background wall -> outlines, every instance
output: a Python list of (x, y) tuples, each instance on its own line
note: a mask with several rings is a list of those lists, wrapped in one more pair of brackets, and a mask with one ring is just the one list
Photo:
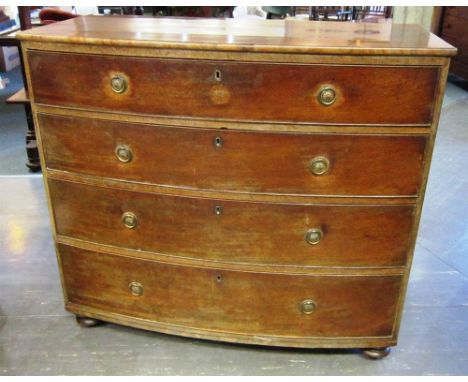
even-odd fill
[(400, 6), (396, 6), (393, 11), (393, 19), (394, 23), (403, 24), (418, 24), (422, 25), (425, 29), (430, 30), (431, 28), (433, 12), (434, 12), (434, 7), (430, 6), (410, 6), (406, 7)]

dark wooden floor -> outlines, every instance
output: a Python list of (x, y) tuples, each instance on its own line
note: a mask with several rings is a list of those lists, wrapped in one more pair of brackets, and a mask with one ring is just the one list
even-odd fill
[(354, 351), (322, 351), (266, 348), (235, 345), (180, 338), (113, 325), (108, 325), (87, 329), (79, 327), (71, 314), (64, 311), (60, 286), (41, 177), (0, 177), (0, 213), (4, 221), (0, 226), (0, 375), (82, 374), (233, 375), (320, 375), (324, 374), (373, 375), (468, 374), (468, 127), (468, 93), (449, 84), (444, 106), (416, 251), (414, 264), (401, 328), (399, 344), (385, 360), (369, 362)]

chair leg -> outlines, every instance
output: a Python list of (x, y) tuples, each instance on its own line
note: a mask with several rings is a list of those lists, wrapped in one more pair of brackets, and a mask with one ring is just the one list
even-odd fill
[(35, 130), (34, 123), (31, 106), (29, 103), (24, 105), (26, 117), (28, 129), (25, 137), (26, 145), (27, 160), (26, 165), (31, 171), (35, 172), (41, 170), (41, 166), (40, 163)]

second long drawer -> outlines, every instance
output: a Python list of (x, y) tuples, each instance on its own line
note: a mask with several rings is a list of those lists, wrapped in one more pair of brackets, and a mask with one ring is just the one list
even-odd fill
[(376, 196), (414, 196), (418, 194), (422, 178), (423, 161), (427, 137), (420, 135), (294, 134), (219, 130), (199, 128), (187, 128), (126, 123), (85, 118), (38, 115), (47, 168), (97, 176), (150, 183), (164, 186), (239, 192), (315, 195)]
[(405, 265), (413, 217), (413, 206), (377, 205), (373, 206), (289, 204), (216, 200), (137, 192), (86, 185), (72, 182), (49, 179), (49, 187), (58, 234), (97, 243), (156, 252), (175, 256), (232, 263), (313, 266), (399, 266)]

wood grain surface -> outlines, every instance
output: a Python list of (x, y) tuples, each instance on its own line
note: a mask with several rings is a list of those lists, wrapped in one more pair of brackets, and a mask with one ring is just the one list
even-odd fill
[(453, 56), (456, 52), (455, 48), (416, 24), (360, 23), (312, 22), (308, 20), (251, 20), (227, 19), (223, 20), (127, 17), (101, 17), (85, 16), (19, 33), (18, 37), (24, 41), (41, 41), (57, 43), (84, 43), (91, 46), (146, 47), (201, 50), (268, 52), (287, 52), (317, 54), (385, 55), (436, 56)]
[[(431, 123), (433, 104), (439, 72), (437, 67), (340, 66), (320, 65), (285, 65), (258, 63), (192, 60), (186, 60), (52, 53), (29, 51), (29, 58), (35, 101), (41, 104), (157, 115), (216, 118), (230, 120), (283, 121), (339, 124), (418, 124), (427, 125)], [(319, 93), (325, 86), (332, 86), (336, 92), (336, 100), (331, 106), (324, 106), (318, 100)], [(121, 95), (111, 90), (111, 78), (119, 75), (127, 81), (127, 89)]]
[[(76, 248), (59, 245), (59, 251), (64, 268), (65, 285), (70, 303), (86, 305), (108, 311), (201, 330), (256, 335), (264, 335), (317, 337), (329, 337), (340, 336), (347, 337), (392, 336), (401, 276), (361, 277), (304, 276), (228, 271), (178, 266), (80, 250)], [(300, 303), (311, 298), (316, 304), (315, 312), (308, 314), (301, 313)], [(132, 296), (128, 287), (131, 282), (139, 282), (144, 289), (141, 296)]]
[[(310, 266), (335, 266), (342, 267), (365, 266), (405, 266), (413, 214), (413, 206), (383, 206), (309, 205), (238, 202), (213, 199), (192, 198), (124, 191), (49, 179), (49, 186), (57, 229), (57, 234), (102, 244), (161, 253), (178, 257), (202, 259), (227, 263)], [(312, 245), (305, 242), (308, 230), (318, 228), (323, 231), (323, 237), (318, 244)], [(139, 219), (136, 228), (130, 229), (123, 225), (121, 218), (125, 212), (132, 212)], [(215, 213), (217, 206), (219, 214)]]
[[(421, 180), (421, 172), (426, 141), (426, 136), (321, 134), (278, 134), (190, 128), (133, 124), (98, 120), (40, 115), (39, 120), (47, 168), (105, 177), (145, 182), (174, 187), (266, 193), (364, 196), (375, 195), (386, 196), (417, 195)], [(313, 175), (310, 170), (311, 160), (318, 156), (326, 156), (330, 162), (330, 170), (322, 175)], [(117, 145), (126, 145), (132, 150), (133, 159), (128, 163), (121, 163), (114, 154)], [(223, 144), (220, 148), (214, 147), (215, 137), (221, 137)]]

